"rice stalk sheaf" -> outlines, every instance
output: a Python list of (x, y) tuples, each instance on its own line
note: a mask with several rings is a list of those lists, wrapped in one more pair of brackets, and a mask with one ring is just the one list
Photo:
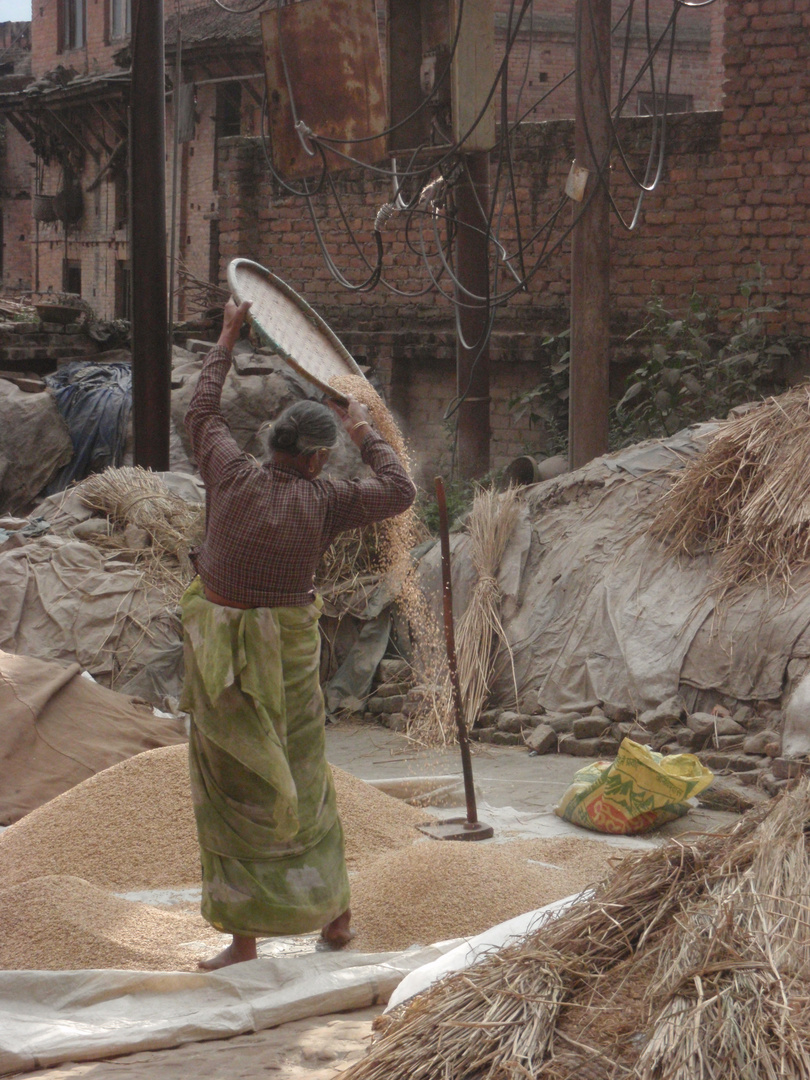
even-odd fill
[(734, 592), (740, 585), (774, 583), (789, 587), (796, 571), (805, 567), (810, 556), (810, 490), (807, 484), (807, 466), (810, 461), (810, 386), (801, 386), (779, 397), (769, 399), (741, 416), (725, 421), (704, 452), (686, 466), (663, 497), (649, 530), (653, 536), (668, 543), (674, 552), (692, 556), (709, 552), (715, 559), (715, 585), (721, 594)]
[[(342, 1074), (343, 1080), (508, 1080), (582, 1078), (652, 1080), (739, 1080), (810, 1077), (810, 1058), (806, 1049), (810, 1025), (810, 869), (805, 832), (810, 826), (810, 790), (805, 780), (796, 789), (754, 809), (722, 832), (672, 840), (652, 851), (627, 856), (586, 896), (518, 943), (492, 953), (468, 969), (448, 976), (380, 1020), (380, 1034), (365, 1057)], [(610, 1010), (625, 1021), (621, 1040), (598, 1039)]]

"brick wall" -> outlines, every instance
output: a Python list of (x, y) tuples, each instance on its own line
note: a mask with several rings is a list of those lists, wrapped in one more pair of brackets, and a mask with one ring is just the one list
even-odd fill
[[(542, 100), (543, 96), (571, 72), (574, 65), (574, 22), (575, 0), (557, 0), (554, 4), (534, 5), (534, 16), (525, 18), (517, 35), (510, 59), (509, 116), (524, 115), (531, 121), (573, 117), (575, 105), (575, 82), (570, 77)], [(716, 0), (710, 10), (681, 8), (677, 18), (677, 34), (670, 78), (670, 94), (688, 96), (695, 111), (721, 108), (724, 73), (722, 59), (722, 17), (725, 0)], [(648, 53), (643, 5), (637, 5), (631, 27), (624, 86), (625, 92), (641, 71)], [(650, 71), (646, 71), (631, 92), (623, 111), (627, 115), (637, 115), (639, 93), (650, 93), (653, 73), (658, 93), (663, 90), (668, 64), (668, 38)], [(654, 40), (663, 31), (673, 12), (673, 0), (650, 0), (649, 11)], [(511, 0), (496, 0), (496, 54), (502, 56), (509, 20)], [(615, 100), (618, 91), (621, 67), (621, 51), (625, 45), (626, 24), (623, 20), (613, 35), (614, 51), (611, 73)], [(612, 14), (615, 23), (626, 6), (613, 3)], [(535, 40), (530, 42), (530, 26)]]
[(2, 274), (0, 278), (0, 288), (18, 292), (31, 286), (31, 266), (30, 245), (32, 238), (31, 195), (33, 175), (32, 164), (33, 154), (29, 146), (13, 126), (0, 118), (2, 133), (0, 144), (0, 211), (2, 215)]
[[(751, 0), (703, 10), (718, 31), (720, 14), (724, 14), (726, 97), (723, 111), (678, 115), (669, 122), (666, 166), (658, 190), (646, 197), (639, 228), (631, 233), (612, 221), (612, 299), (614, 343), (639, 323), (653, 288), (674, 309), (683, 308), (693, 288), (724, 309), (744, 304), (739, 288), (761, 262), (770, 283), (762, 300), (781, 307), (779, 321), (784, 330), (810, 333), (810, 255), (807, 238), (810, 227), (810, 101), (806, 76), (810, 50), (810, 0)], [(303, 201), (281, 194), (269, 178), (256, 140), (233, 140), (223, 144), (220, 158), (222, 271), (229, 257), (253, 257), (282, 276), (322, 313), (353, 352), (376, 369), (429, 472), (449, 446), (441, 419), (455, 394), (454, 331), (449, 303), (438, 295), (404, 298), (379, 289), (370, 294), (349, 294), (331, 279), (315, 241)], [(566, 326), (570, 249), (565, 241), (532, 278), (529, 293), (517, 295), (497, 313), (491, 347), (493, 466), (502, 465), (516, 453), (543, 449), (543, 434), (515, 424), (507, 399), (541, 380), (545, 365), (536, 348), (543, 335)], [(524, 237), (540, 225), (559, 198), (573, 153), (573, 124), (565, 121), (524, 126), (515, 139), (516, 183)], [(366, 174), (344, 173), (337, 184), (347, 214), (368, 258), (374, 258), (370, 238), (375, 212), (388, 199), (390, 186)], [(331, 196), (320, 195), (312, 201), (328, 249), (344, 274), (359, 281), (365, 271), (341, 224)], [(385, 230), (387, 276), (397, 288), (415, 290), (424, 280), (418, 257), (407, 249), (400, 221), (395, 216)], [(648, 120), (628, 117), (620, 125), (622, 145), (636, 174), (643, 173), (651, 137)], [(610, 185), (624, 219), (631, 218), (638, 192), (616, 156)], [(506, 217), (500, 238), (507, 248), (514, 246), (515, 228)], [(558, 224), (570, 223), (571, 211), (566, 205)], [(710, 59), (719, 72), (719, 47)]]

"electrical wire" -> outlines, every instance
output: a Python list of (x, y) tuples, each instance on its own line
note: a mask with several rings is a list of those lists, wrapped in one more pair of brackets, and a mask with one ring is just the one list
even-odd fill
[[(625, 230), (638, 227), (644, 196), (655, 190), (662, 177), (667, 145), (667, 111), (675, 51), (677, 14), (681, 8), (706, 8), (716, 0), (673, 0), (672, 11), (662, 32), (652, 33), (650, 0), (645, 1), (646, 52), (632, 78), (628, 76), (636, 0), (630, 0), (612, 27), (612, 34), (624, 28), (617, 102), (612, 108), (603, 60), (597, 55), (597, 69), (608, 125), (607, 149), (595, 154), (594, 133), (584, 123), (584, 136), (593, 164), (593, 184), (567, 224), (560, 224), (560, 215), (570, 201), (564, 194), (529, 234), (523, 235), (512, 141), (526, 118), (574, 76), (581, 94), (581, 41), (578, 35), (574, 67), (521, 111), (521, 103), (528, 80), (534, 32), (534, 0), (511, 0), (506, 21), (503, 56), (484, 100), (466, 131), (453, 137), (444, 131), (437, 115), (432, 118), (433, 137), (415, 148), (404, 165), (395, 158), (388, 167), (362, 161), (341, 147), (377, 140), (395, 132), (434, 106), (437, 96), (449, 75), (460, 37), (464, 0), (460, 0), (449, 56), (428, 96), (404, 118), (382, 130), (359, 138), (341, 139), (312, 132), (298, 115), (280, 22), (278, 39), (294, 126), (306, 154), (319, 158), (318, 176), (293, 185), (276, 171), (267, 144), (267, 95), (262, 103), (260, 140), (265, 162), (281, 193), (305, 199), (317, 242), (329, 272), (344, 289), (363, 293), (379, 286), (400, 297), (418, 297), (434, 290), (452, 305), (460, 341), (467, 352), (473, 354), (473, 372), (491, 332), (495, 311), (518, 293), (527, 291), (533, 278), (567, 240), (599, 188), (605, 188), (611, 211)], [(452, 256), (458, 227), (453, 209), (453, 188), (465, 167), (465, 143), (486, 116), (496, 92), (500, 91), (500, 122), (488, 203), (485, 207), (472, 187), (482, 227), (470, 226), (487, 238), (490, 268), (486, 295), (478, 295), (460, 281)], [(379, 208), (372, 233), (375, 249), (373, 260), (351, 224), (329, 164), (332, 157), (339, 163), (391, 181), (392, 199)], [(618, 127), (624, 107), (646, 78), (651, 89), (650, 144), (645, 165), (638, 175), (631, 164)], [(407, 291), (386, 278), (382, 230), (394, 215), (401, 215), (405, 249), (419, 259), (425, 281), (417, 290)], [(341, 227), (368, 272), (360, 283), (351, 282), (329, 253), (314, 200), (328, 193), (335, 204)], [(615, 152), (637, 195), (633, 212), (626, 222), (608, 185), (611, 155)], [(510, 83), (515, 77), (511, 64), (515, 42), (527, 23), (529, 44), (513, 106), (514, 119), (509, 120)], [(486, 309), (485, 328), (479, 341), (466, 342), (458, 322), (464, 309)], [(444, 191), (438, 205), (421, 195), (435, 178), (442, 180)], [(515, 241), (510, 252), (500, 238), (508, 220)], [(655, 69), (656, 58), (666, 52), (666, 70), (660, 82)], [(241, 14), (266, 5), (268, 0), (246, 9), (230, 9), (219, 0), (213, 0), (221, 9)], [(447, 418), (458, 410), (470, 387), (451, 402)], [(592, 30), (594, 22), (593, 0), (584, 3)], [(515, 281), (499, 283), (506, 269)], [(282, 1), (276, 0), (277, 18)]]

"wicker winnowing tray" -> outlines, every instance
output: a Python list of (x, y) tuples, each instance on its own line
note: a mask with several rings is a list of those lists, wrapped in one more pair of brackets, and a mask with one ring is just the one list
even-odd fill
[(271, 272), (251, 260), (234, 258), (229, 264), (227, 274), (229, 288), (236, 302), (252, 301), (248, 316), (259, 337), (299, 374), (320, 389), (325, 395), (343, 405), (347, 404), (347, 396), (330, 385), (330, 380), (340, 375), (363, 375), (350, 354), (326, 323), (292, 288)]

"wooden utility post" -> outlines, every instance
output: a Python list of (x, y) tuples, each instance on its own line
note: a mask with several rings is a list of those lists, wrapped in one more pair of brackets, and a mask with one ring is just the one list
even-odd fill
[(457, 437), (457, 470), (462, 479), (480, 478), (490, 469), (489, 319), (489, 223), (487, 219), (490, 201), (489, 152), (495, 142), (495, 115), (493, 102), (486, 103), (494, 77), (494, 2), (489, 0), (450, 0), (450, 28), (453, 35), (460, 17), (461, 21), (451, 72), (452, 134), (464, 152), (464, 172), (455, 186), (457, 236), (456, 251), (458, 334), (456, 353), (457, 392), (461, 399), (458, 414)]
[(171, 359), (167, 331), (168, 322), (165, 199), (164, 29), (163, 0), (133, 0), (132, 23), (132, 62), (129, 159), (130, 179), (130, 256), (132, 291), (132, 344), (134, 459), (136, 464), (159, 471), (169, 469)]
[(610, 148), (610, 70), (611, 0), (577, 0), (576, 11), (577, 69), (575, 147), (576, 163), (589, 171), (583, 202), (572, 202), (575, 221), (572, 237), (569, 432), (569, 464), (573, 470), (608, 451), (609, 381), (610, 223), (608, 159)]
[(490, 468), (489, 311), (486, 299), (489, 285), (488, 248), (488, 224), (483, 210), (489, 206), (489, 152), (465, 154), (465, 173), (455, 185), (457, 235), (456, 240), (456, 271), (459, 283), (456, 293), (458, 308), (458, 333), (456, 351), (457, 393), (460, 399), (457, 430), (457, 469), (461, 479), (473, 479), (483, 477)]

